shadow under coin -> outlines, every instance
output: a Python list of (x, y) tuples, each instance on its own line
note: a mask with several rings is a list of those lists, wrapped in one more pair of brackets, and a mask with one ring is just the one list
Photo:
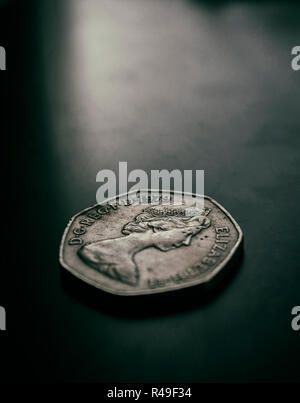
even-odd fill
[(180, 290), (148, 295), (130, 296), (120, 296), (107, 293), (90, 285), (75, 277), (65, 269), (61, 268), (61, 281), (63, 289), (67, 294), (79, 302), (87, 305), (91, 308), (101, 312), (123, 318), (144, 318), (154, 316), (168, 315), (196, 309), (206, 305), (217, 299), (222, 292), (237, 273), (242, 265), (244, 255), (242, 243), (239, 248), (231, 259), (215, 278), (208, 283), (186, 288)]

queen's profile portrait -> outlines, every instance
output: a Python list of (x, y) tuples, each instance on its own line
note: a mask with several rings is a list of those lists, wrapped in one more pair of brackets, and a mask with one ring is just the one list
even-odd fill
[(184, 209), (172, 206), (165, 206), (159, 205), (146, 208), (131, 221), (124, 225), (121, 231), (123, 236), (86, 243), (78, 250), (79, 257), (88, 265), (104, 275), (132, 286), (138, 285), (140, 276), (139, 270), (135, 261), (135, 256), (144, 249), (153, 247), (163, 252), (167, 252), (173, 249), (190, 245), (194, 236), (204, 229), (210, 226), (210, 221), (205, 215), (187, 216)]

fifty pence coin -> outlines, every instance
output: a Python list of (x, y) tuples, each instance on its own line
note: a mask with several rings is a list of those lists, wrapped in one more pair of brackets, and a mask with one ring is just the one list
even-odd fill
[[(63, 267), (80, 279), (104, 291), (119, 295), (139, 295), (166, 292), (210, 282), (222, 270), (238, 249), (242, 241), (242, 230), (230, 214), (218, 203), (210, 197), (188, 194), (184, 194), (184, 205), (180, 204), (183, 193), (177, 192), (160, 192), (158, 199), (151, 198), (151, 189), (140, 193), (137, 198), (135, 192), (113, 198), (101, 205), (97, 204), (78, 213), (71, 219), (63, 235), (60, 248), (60, 262)], [(204, 198), (203, 209), (196, 215), (187, 215), (187, 210), (194, 205), (197, 198)]]

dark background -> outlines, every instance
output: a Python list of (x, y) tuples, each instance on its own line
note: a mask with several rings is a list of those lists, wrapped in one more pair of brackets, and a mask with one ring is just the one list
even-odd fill
[[(8, 203), (2, 211), (2, 253), (0, 303), (7, 311), (7, 331), (0, 334), (2, 380), (27, 382), (80, 381), (132, 382), (202, 382), (299, 381), (300, 333), (291, 329), (291, 308), (300, 304), (299, 239), (299, 195), (300, 73), (291, 69), (291, 49), (300, 43), (300, 6), (288, 1), (259, 2), (138, 0), (97, 0), (41, 1), (32, 2), (1, 2), (0, 45), (7, 47), (7, 72), (0, 71), (3, 118), (1, 128), (2, 147), (3, 197)], [(101, 168), (117, 170), (119, 161), (128, 161), (128, 169), (205, 169), (205, 193), (220, 202), (237, 220), (244, 232), (244, 253), (230, 281), (206, 300), (194, 293), (167, 297), (163, 300), (110, 298), (63, 274), (58, 264), (58, 249), (62, 234), (69, 218), (80, 210), (94, 204), (97, 185), (94, 178)]]

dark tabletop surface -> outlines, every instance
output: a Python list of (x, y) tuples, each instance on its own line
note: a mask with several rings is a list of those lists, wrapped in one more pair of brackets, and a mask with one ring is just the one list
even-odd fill
[[(15, 11), (7, 1), (1, 10), (12, 18), (10, 36), (13, 46), (6, 73), (11, 86), (9, 94), (9, 137), (12, 141), (6, 174), (14, 192), (13, 209), (6, 213), (5, 242), (10, 246), (2, 272), (0, 303), (7, 309), (7, 332), (1, 334), (0, 343), (7, 356), (4, 378), (46, 381), (168, 382), (299, 381), (300, 333), (291, 329), (291, 308), (300, 303), (299, 195), (300, 73), (291, 69), (291, 48), (300, 44), (300, 6), (284, 1), (262, 2), (135, 0), (97, 0), (57, 1), (25, 2)], [(106, 296), (63, 274), (58, 262), (58, 248), (64, 228), (72, 215), (95, 203), (97, 171), (103, 168), (117, 170), (119, 161), (128, 161), (128, 169), (205, 169), (205, 193), (221, 203), (239, 223), (244, 233), (243, 253), (230, 280), (207, 300), (186, 294), (168, 298), (128, 302)]]

